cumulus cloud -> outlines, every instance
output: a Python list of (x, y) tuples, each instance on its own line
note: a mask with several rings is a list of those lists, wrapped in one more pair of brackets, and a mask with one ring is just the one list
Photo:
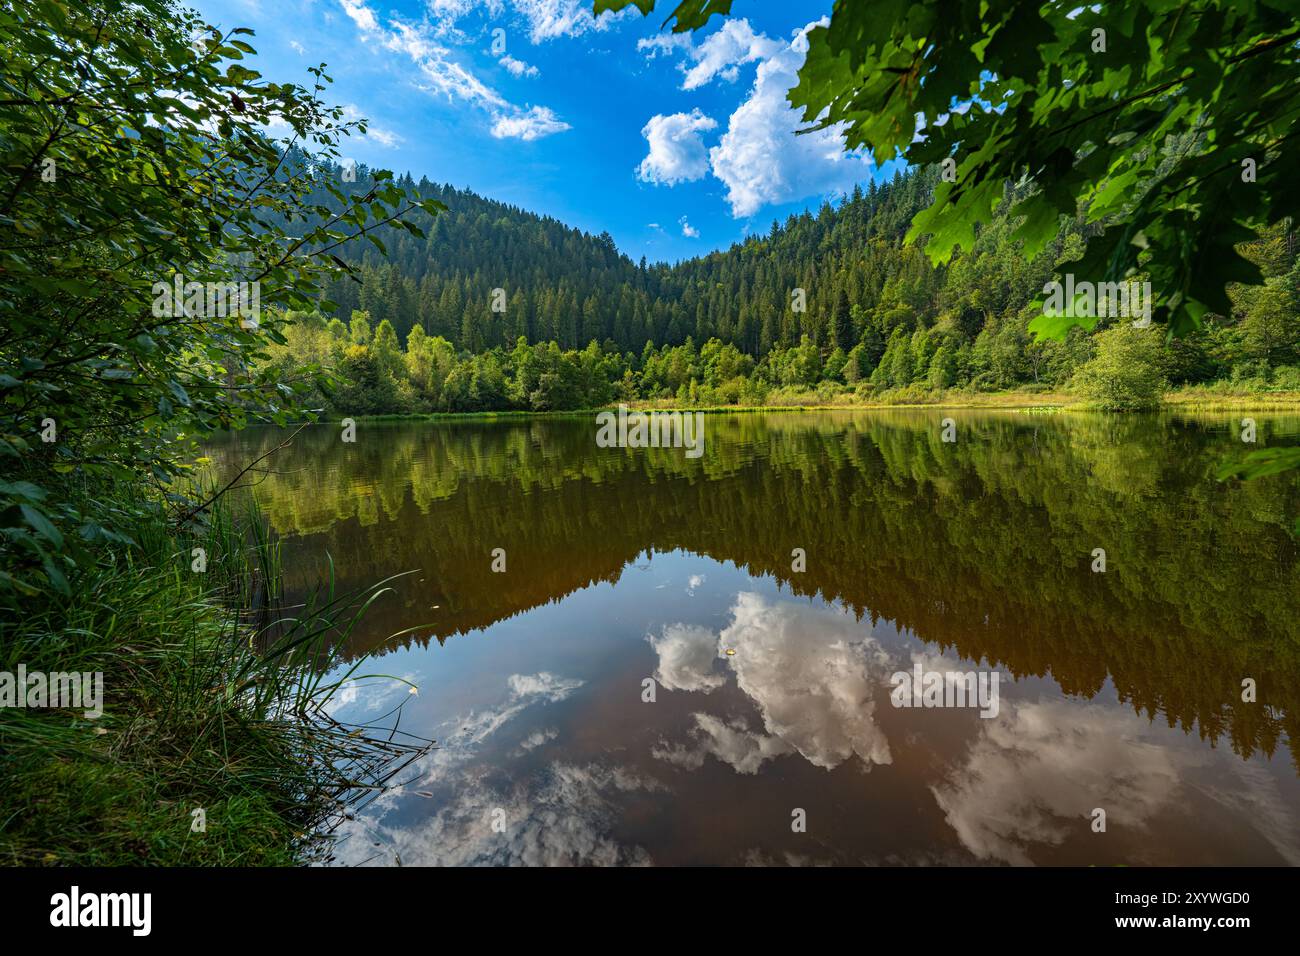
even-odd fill
[(693, 90), (706, 85), (716, 77), (733, 82), (738, 78), (741, 66), (771, 57), (780, 52), (784, 44), (754, 31), (749, 21), (743, 18), (725, 21), (721, 27), (697, 45), (689, 33), (667, 33), (640, 39), (636, 48), (649, 59), (681, 53), (684, 60), (678, 65), (683, 77), (681, 89)]
[[(685, 214), (679, 220), (682, 230), (682, 235), (688, 238), (698, 238), (700, 234), (699, 231), (690, 225)], [(688, 593), (693, 593), (693, 587), (688, 589)]]
[(637, 174), (641, 181), (667, 185), (701, 179), (709, 170), (708, 154), (700, 133), (716, 128), (717, 122), (697, 109), (689, 113), (652, 116), (641, 131), (649, 146), (649, 152), (638, 167)]
[(674, 624), (663, 627), (660, 636), (647, 638), (658, 657), (658, 664), (653, 677), (659, 685), (669, 690), (709, 692), (725, 683), (725, 676), (715, 672), (714, 665), (717, 655), (717, 636), (709, 629), (694, 625)]
[(755, 775), (765, 761), (794, 752), (791, 746), (780, 738), (752, 730), (741, 720), (728, 721), (706, 713), (695, 713), (691, 715), (696, 725), (690, 732), (693, 746), (661, 742), (650, 751), (654, 757), (687, 769), (698, 769), (709, 755), (729, 765), (739, 774)]
[(1094, 807), (1106, 809), (1108, 826), (1131, 830), (1180, 827), (1179, 816), (1197, 796), (1217, 803), (1221, 811), (1213, 822), (1249, 828), (1272, 846), (1281, 860), (1293, 866), (1300, 862), (1300, 821), (1266, 767), (1222, 752), (1212, 757), (1197, 749), (1169, 747), (1145, 738), (1151, 729), (1149, 721), (1129, 710), (1060, 700), (1005, 704), (998, 718), (979, 722), (982, 730), (963, 761), (930, 790), (963, 845), (978, 858), (1022, 865), (1033, 862), (1029, 851), (1036, 846), (1059, 846), (1073, 834), (1089, 832)]
[(784, 44), (754, 32), (747, 19), (726, 20), (720, 29), (697, 46), (693, 46), (686, 52), (693, 62), (691, 66), (681, 65), (685, 74), (682, 85), (683, 90), (697, 89), (719, 76), (728, 81), (736, 81), (741, 66), (752, 62), (768, 59), (780, 53)]
[(535, 77), (539, 75), (538, 68), (523, 61), (506, 54), (497, 61), (514, 76), (519, 77), (524, 76), (531, 77)]
[(977, 857), (1021, 865), (1032, 863), (1028, 850), (1033, 845), (1060, 845), (1070, 834), (1090, 826), (1092, 809), (1102, 804), (1108, 812), (1108, 824), (1141, 828), (1175, 793), (1181, 780), (1174, 758), (1166, 748), (1136, 739), (1141, 725), (1131, 713), (1058, 701), (1004, 705), (998, 718), (981, 722), (982, 731), (963, 764), (945, 782), (931, 788), (937, 802), (962, 843)]
[(735, 217), (751, 216), (765, 205), (791, 201), (813, 195), (846, 191), (869, 174), (870, 164), (865, 157), (845, 154), (842, 129), (836, 127), (796, 136), (795, 131), (804, 125), (799, 114), (786, 100), (787, 92), (795, 83), (808, 48), (806, 34), (815, 24), (809, 24), (778, 52), (759, 63), (755, 82), (746, 101), (731, 115), (726, 133), (708, 155), (713, 173), (727, 188), (727, 199)]
[(842, 126), (796, 136), (796, 131), (806, 126), (801, 114), (787, 103), (787, 95), (807, 54), (807, 31), (827, 21), (823, 18), (795, 32), (787, 43), (755, 32), (746, 19), (730, 21), (700, 44), (651, 39), (637, 44), (648, 56), (682, 52), (683, 89), (696, 89), (717, 78), (736, 80), (745, 64), (756, 63), (755, 80), (745, 99), (729, 117), (726, 130), (715, 145), (706, 151), (701, 133), (715, 127), (711, 119), (706, 126), (688, 122), (700, 112), (653, 116), (643, 131), (651, 147), (637, 174), (642, 180), (664, 185), (696, 180), (711, 172), (724, 186), (733, 217), (746, 218), (768, 205), (790, 202), (811, 196), (844, 193), (870, 174), (870, 162), (865, 156), (845, 153)]
[(697, 766), (710, 754), (749, 774), (766, 759), (795, 751), (816, 766), (830, 770), (856, 755), (868, 766), (891, 763), (890, 746), (874, 719), (877, 692), (885, 693), (891, 658), (870, 633), (848, 613), (835, 608), (813, 608), (790, 602), (773, 603), (753, 592), (738, 593), (729, 625), (716, 636), (705, 628), (681, 623), (664, 628), (660, 637), (649, 639), (660, 657), (654, 678), (667, 689), (708, 692), (726, 683), (707, 656), (723, 660), (732, 668), (738, 688), (754, 701), (762, 721), (764, 734), (705, 714), (696, 714), (689, 747), (661, 742), (654, 755), (682, 766)]
[(770, 603), (757, 593), (741, 592), (734, 606), (732, 623), (720, 633), (719, 648), (735, 648), (735, 656), (719, 655), (733, 668), (738, 685), (757, 705), (767, 733), (778, 737), (817, 767), (832, 769), (855, 755), (869, 766), (891, 763), (890, 745), (874, 720), (876, 691), (884, 686), (890, 658), (876, 640), (849, 614), (834, 608), (814, 609), (795, 603)]

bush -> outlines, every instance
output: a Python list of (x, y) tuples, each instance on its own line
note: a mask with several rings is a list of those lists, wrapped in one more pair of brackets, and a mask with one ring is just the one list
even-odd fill
[(1074, 390), (1103, 410), (1114, 411), (1143, 410), (1158, 407), (1166, 382), (1162, 371), (1160, 345), (1157, 333), (1124, 323), (1096, 335), (1097, 349), (1095, 357), (1080, 368), (1074, 379)]
[(1274, 370), (1272, 390), (1277, 391), (1300, 391), (1300, 366), (1280, 366)]

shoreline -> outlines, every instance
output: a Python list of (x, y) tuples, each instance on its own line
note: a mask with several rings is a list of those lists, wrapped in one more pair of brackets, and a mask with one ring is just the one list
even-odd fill
[[(1182, 390), (1166, 394), (1157, 408), (1133, 412), (1107, 412), (1066, 393), (1054, 392), (1020, 392), (964, 393), (941, 397), (934, 401), (882, 402), (814, 402), (803, 404), (684, 406), (671, 399), (625, 402), (629, 411), (675, 411), (711, 414), (744, 414), (807, 411), (867, 411), (915, 409), (996, 410), (1016, 411), (1041, 410), (1100, 413), (1120, 415), (1188, 411), (1213, 412), (1219, 411), (1300, 412), (1300, 392), (1233, 394), (1204, 393), (1192, 390)], [(549, 411), (515, 410), (460, 412), (407, 412), (364, 415), (324, 414), (315, 424), (335, 424), (348, 417), (360, 422), (383, 422), (524, 420), (592, 416), (604, 411), (618, 411), (618, 403), (598, 407)]]

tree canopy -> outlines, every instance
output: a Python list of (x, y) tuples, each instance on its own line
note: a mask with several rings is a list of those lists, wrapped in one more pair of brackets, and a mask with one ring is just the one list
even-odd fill
[[(243, 29), (219, 32), (168, 0), (98, 0), (87, 5), (35, 0), (0, 6), (0, 227), (0, 453), (13, 480), (0, 483), (0, 545), (14, 570), (0, 570), (0, 587), (67, 586), (64, 570), (90, 545), (115, 540), (113, 508), (85, 492), (100, 481), (149, 479), (161, 491), (203, 434), (259, 416), (284, 421), (319, 370), (305, 367), (289, 378), (274, 376), (260, 360), (268, 344), (284, 342), (280, 309), (319, 303), (322, 284), (345, 265), (333, 252), (361, 236), (384, 248), (375, 231), (389, 225), (418, 231), (404, 216), (416, 207), (436, 213), (437, 202), (409, 198), (386, 171), (375, 172), (366, 192), (346, 192), (314, 175), (310, 166), (286, 167), (286, 148), (296, 144), (323, 160), (338, 159), (341, 138), (364, 127), (321, 99), (330, 79), (318, 65), (311, 87), (267, 82), (240, 62), (254, 52)], [(254, 309), (209, 308), (213, 298), (232, 289), (257, 302)], [(333, 192), (340, 204), (332, 210), (305, 201), (317, 187)], [(185, 289), (183, 304), (159, 301), (169, 288)], [(289, 131), (277, 141), (266, 130), (282, 127)]]

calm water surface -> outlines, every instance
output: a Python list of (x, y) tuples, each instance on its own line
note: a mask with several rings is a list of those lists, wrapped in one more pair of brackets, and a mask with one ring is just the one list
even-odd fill
[[(312, 427), (275, 458), (276, 472), (254, 490), (282, 541), (290, 594), (306, 590), (323, 572), (328, 554), (344, 587), (362, 587), (396, 572), (415, 571), (375, 606), (344, 651), (375, 653), (363, 670), (401, 676), (420, 688), (380, 679), (346, 687), (337, 715), (361, 721), (405, 701), (400, 727), (439, 744), (346, 828), (337, 856), (345, 864), (1300, 864), (1300, 785), (1295, 748), (1300, 689), (1300, 552), (1286, 530), (1300, 513), (1300, 488), (1293, 476), (1222, 485), (1212, 478), (1217, 462), (1244, 450), (1231, 417), (1121, 417), (923, 411), (707, 415), (705, 455), (689, 460), (680, 449), (598, 449), (593, 419), (358, 425), (356, 444), (341, 443), (337, 426)], [(903, 709), (892, 705), (890, 675), (919, 665), (925, 670), (998, 672), (998, 716), (983, 719), (976, 708)], [(212, 452), (222, 468), (248, 461), (283, 437), (269, 430), (248, 432)], [(1257, 415), (1260, 443), (1297, 441), (1300, 419)], [(956, 418), (957, 442), (941, 442), (940, 418)], [(1244, 678), (1256, 681), (1258, 701), (1241, 701)], [(1106, 572), (1092, 571), (1095, 548), (1106, 549)], [(495, 548), (505, 550), (505, 572), (492, 572)], [(1096, 809), (1106, 811), (1106, 832), (1093, 832)]]

